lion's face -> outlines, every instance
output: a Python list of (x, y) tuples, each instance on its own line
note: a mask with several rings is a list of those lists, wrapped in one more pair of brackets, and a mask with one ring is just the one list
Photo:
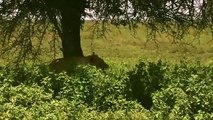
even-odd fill
[(97, 55), (90, 55), (92, 56), (87, 56), (86, 59), (87, 59), (89, 64), (98, 67), (96, 68), (105, 69), (109, 68), (108, 64), (101, 58)]
[(68, 71), (69, 71), (70, 67), (72, 67), (76, 65), (85, 65), (89, 64), (97, 67), (98, 68), (104, 70), (102, 69), (107, 69), (109, 67), (105, 61), (103, 59), (96, 55), (89, 55), (91, 56), (81, 57), (77, 57), (63, 58), (57, 59), (53, 61), (49, 64), (49, 67), (57, 72)]

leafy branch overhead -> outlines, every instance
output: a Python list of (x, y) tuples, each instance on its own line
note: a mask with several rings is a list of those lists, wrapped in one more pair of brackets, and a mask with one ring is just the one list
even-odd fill
[(2, 35), (0, 42), (2, 47), (1, 54), (5, 54), (9, 51), (17, 52), (18, 50), (20, 58), (26, 58), (31, 52), (33, 56), (38, 56), (40, 50), (42, 50), (41, 46), (45, 38), (46, 33), (52, 30), (52, 34), (54, 41), (57, 37), (61, 38), (63, 57), (76, 56), (84, 56), (80, 45), (80, 29), (87, 17), (103, 25), (107, 25), (104, 23), (110, 23), (117, 26), (122, 25), (128, 25), (130, 29), (135, 28), (139, 23), (144, 25), (150, 29), (150, 35), (153, 36), (159, 32), (166, 32), (177, 40), (182, 39), (186, 33), (188, 33), (190, 28), (194, 28), (199, 31), (205, 30), (207, 28), (213, 30), (213, 1), (211, 0), (59, 0), (0, 0), (0, 22), (1, 26), (0, 35)]

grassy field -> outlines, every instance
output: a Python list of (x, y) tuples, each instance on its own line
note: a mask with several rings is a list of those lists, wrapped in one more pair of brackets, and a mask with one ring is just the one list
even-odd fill
[[(165, 34), (160, 35), (156, 36), (157, 43), (153, 41), (147, 41), (147, 29), (145, 26), (139, 25), (140, 26), (134, 30), (137, 32), (130, 31), (128, 27), (124, 27), (122, 26), (118, 28), (114, 26), (110, 25), (107, 26), (107, 30), (104, 37), (98, 37), (94, 32), (93, 28), (94, 23), (86, 21), (81, 32), (81, 37), (82, 41), (81, 42), (84, 54), (84, 55), (88, 55), (94, 52), (106, 60), (116, 62), (125, 63), (131, 65), (133, 65), (137, 63), (139, 59), (145, 59), (149, 60), (154, 61), (161, 59), (172, 62), (177, 62), (181, 59), (185, 58), (194, 61), (200, 61), (203, 63), (212, 63), (213, 55), (213, 42), (211, 38), (211, 34), (210, 31), (206, 31), (201, 34), (199, 39), (194, 40), (195, 33), (192, 32), (185, 37), (184, 40), (178, 43), (174, 44), (171, 37), (169, 37)], [(43, 49), (41, 57), (41, 62), (45, 62), (48, 63), (54, 59), (53, 54), (51, 47), (49, 47), (49, 43), (51, 43), (51, 38), (48, 34), (45, 39), (48, 39), (48, 42), (43, 43)], [(56, 53), (56, 58), (62, 57), (62, 54), (60, 50), (60, 41), (58, 38)], [(2, 63), (6, 62), (9, 60), (6, 60)]]
[[(92, 50), (99, 55), (111, 60), (116, 61), (120, 61), (131, 64), (137, 62), (139, 58), (147, 59), (152, 60), (162, 59), (173, 62), (177, 62), (181, 59), (185, 58), (189, 59), (193, 61), (195, 60), (199, 60), (206, 63), (210, 63), (213, 56), (213, 42), (211, 42), (211, 36), (210, 32), (204, 32), (200, 35), (200, 39), (194, 40), (195, 33), (192, 33), (186, 36), (182, 42), (176, 44), (172, 43), (172, 38), (167, 37), (166, 35), (158, 36), (156, 38), (158, 42), (156, 43), (153, 41), (147, 41), (147, 29), (143, 26), (139, 26), (136, 30), (135, 34), (126, 27), (120, 27), (119, 29), (113, 26), (109, 26), (108, 29), (109, 29), (105, 36), (106, 37), (100, 37), (98, 38), (92, 37), (93, 33), (90, 27), (93, 25), (90, 23), (86, 23), (81, 35), (82, 35), (82, 44), (83, 50), (86, 55), (91, 54)], [(91, 48), (91, 41), (93, 45)]]
[[(146, 34), (147, 32), (145, 26), (139, 26), (135, 35), (125, 27), (118, 29), (112, 26), (108, 26), (111, 31), (106, 34), (106, 37), (93, 37), (93, 32), (91, 28), (91, 23), (86, 23), (84, 29), (81, 34), (82, 38), (82, 47), (85, 55), (89, 55), (94, 52), (106, 60), (110, 67), (109, 69), (103, 71), (92, 66), (83, 66), (73, 67), (71, 64), (67, 73), (55, 73), (47, 66), (39, 63), (45, 62), (48, 63), (53, 60), (53, 49), (48, 45), (52, 42), (50, 37), (51, 32), (47, 35), (43, 44), (40, 59), (37, 66), (26, 65), (22, 65), (16, 68), (4, 67), (1, 66), (7, 62), (7, 58), (0, 66), (0, 119), (27, 119), (32, 120), (36, 119), (71, 120), (69, 119), (82, 120), (88, 119), (97, 120), (182, 120), (212, 120), (213, 118), (213, 81), (213, 65), (205, 65), (195, 64), (190, 61), (201, 61), (201, 63), (208, 64), (213, 63), (213, 44), (211, 41), (211, 34), (208, 32), (203, 32), (200, 38), (200, 42), (193, 40), (194, 34), (192, 33), (186, 36), (184, 41), (177, 44), (172, 44), (171, 38), (167, 37), (164, 33), (162, 37), (157, 36), (158, 43), (151, 41), (147, 42)], [(57, 46), (55, 57), (58, 58), (62, 56), (60, 49), (60, 40), (56, 42)], [(139, 59), (143, 59), (139, 63)]]

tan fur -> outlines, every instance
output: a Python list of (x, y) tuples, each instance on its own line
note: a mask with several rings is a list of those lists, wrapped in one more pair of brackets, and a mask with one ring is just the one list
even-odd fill
[(67, 71), (68, 73), (68, 69), (69, 70), (71, 66), (80, 65), (85, 65), (89, 64), (98, 67), (96, 68), (105, 69), (109, 67), (106, 63), (105, 63), (103, 59), (102, 59), (98, 56), (93, 54), (93, 55), (88, 56), (84, 57), (76, 57), (64, 58), (60, 58), (53, 61), (49, 64), (50, 69), (52, 69), (56, 71), (57, 72)]

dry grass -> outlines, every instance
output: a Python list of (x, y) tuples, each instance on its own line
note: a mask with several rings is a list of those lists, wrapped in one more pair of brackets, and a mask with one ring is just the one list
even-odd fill
[[(209, 31), (206, 31), (201, 34), (199, 40), (194, 40), (195, 33), (191, 33), (184, 38), (184, 41), (179, 44), (173, 44), (170, 38), (165, 35), (157, 36), (158, 43), (157, 44), (153, 41), (147, 42), (147, 29), (143, 26), (139, 26), (136, 30), (136, 34), (128, 29), (128, 27), (120, 27), (119, 29), (113, 26), (109, 25), (108, 28), (109, 30), (106, 32), (105, 37), (98, 37), (94, 35), (91, 22), (86, 22), (81, 33), (82, 42), (81, 40), (83, 50), (85, 55), (90, 55), (94, 52), (105, 59), (116, 62), (124, 62), (128, 64), (133, 65), (141, 58), (146, 59), (153, 61), (160, 59), (163, 59), (172, 62), (177, 62), (181, 59), (185, 58), (189, 59), (193, 61), (199, 60), (204, 63), (211, 63), (213, 58), (213, 41), (211, 41), (211, 35)], [(49, 51), (44, 53), (41, 58), (43, 62), (47, 62), (53, 60), (53, 53), (47, 53), (52, 51), (49, 46), (49, 42), (45, 43), (44, 47), (44, 51)], [(61, 52), (58, 47), (56, 51), (56, 59), (62, 56)], [(58, 42), (56, 46), (61, 46)]]
[[(209, 63), (213, 57), (213, 43), (211, 40), (211, 36), (210, 32), (206, 31), (201, 34), (199, 39), (194, 40), (195, 33), (192, 32), (184, 38), (184, 40), (178, 44), (172, 43), (171, 39), (165, 35), (157, 36), (158, 43), (157, 44), (153, 41), (147, 42), (147, 37), (146, 35), (147, 31), (144, 26), (140, 26), (136, 29), (137, 33), (133, 36), (133, 31), (131, 31), (126, 27), (122, 27), (118, 29), (113, 26), (109, 26), (110, 30), (106, 35), (106, 37), (100, 38), (93, 38), (93, 45), (92, 50), (102, 57), (112, 60), (112, 61), (125, 62), (128, 64), (134, 64), (141, 58), (151, 60), (155, 60), (162, 59), (173, 62), (177, 62), (181, 59), (186, 58), (190, 60), (195, 61), (199, 60), (204, 63)], [(92, 24), (87, 22), (82, 33), (82, 44), (83, 50), (86, 55), (91, 53), (91, 46), (92, 36), (93, 32), (89, 28)]]

